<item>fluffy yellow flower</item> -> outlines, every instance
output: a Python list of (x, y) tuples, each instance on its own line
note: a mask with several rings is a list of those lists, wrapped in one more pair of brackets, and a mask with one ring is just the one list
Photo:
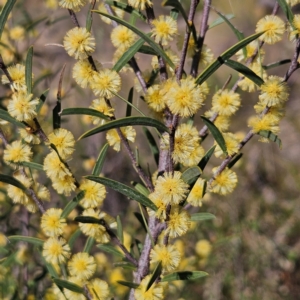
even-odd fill
[(203, 103), (204, 99), (204, 95), (203, 95), (200, 87), (194, 83), (194, 78), (188, 76), (187, 78), (180, 81), (180, 86), (176, 83), (173, 84), (170, 89), (165, 96), (166, 102), (168, 106), (173, 114), (177, 114), (182, 117), (188, 117), (193, 115), (199, 110)]
[[(25, 73), (25, 66), (20, 64), (16, 64), (7, 68), (7, 70), (11, 77), (13, 81), (13, 88), (18, 91), (19, 90), (26, 90)], [(2, 83), (5, 84), (9, 84), (10, 82), (6, 76), (7, 75), (2, 75)]]
[(64, 230), (64, 228), (66, 225), (66, 219), (62, 218), (61, 217), (62, 209), (54, 208), (49, 208), (43, 215), (41, 219), (41, 228), (46, 236), (51, 237), (57, 237), (63, 234)]
[[(180, 60), (180, 59), (177, 54), (172, 51), (173, 50), (167, 49), (165, 51), (166, 54), (176, 67), (179, 64)], [(158, 58), (157, 56), (153, 56), (151, 61), (151, 65), (153, 69), (158, 71), (160, 67), (159, 63)], [(172, 72), (171, 73), (170, 75), (171, 77), (174, 73), (174, 67), (170, 66), (166, 61), (167, 68), (168, 66), (168, 71)]]
[[(112, 129), (107, 131), (106, 138), (108, 142), (109, 145), (112, 146), (115, 151), (120, 151), (121, 145), (121, 140), (116, 129)], [(129, 126), (121, 128), (121, 130), (126, 139), (132, 142), (136, 141), (135, 140), (136, 133), (135, 129), (131, 126)]]
[(113, 97), (116, 92), (117, 94), (121, 87), (121, 78), (119, 74), (115, 71), (108, 69), (104, 69), (97, 73), (95, 74), (91, 83), (91, 87), (95, 95), (99, 95), (100, 97), (104, 97), (109, 98)]
[(74, 151), (75, 140), (73, 134), (69, 131), (65, 129), (61, 128), (57, 129), (56, 129), (48, 136), (49, 142), (55, 145), (62, 159), (68, 159)]
[(197, 206), (201, 207), (202, 205), (204, 193), (204, 188), (206, 184), (206, 182), (204, 179), (200, 178), (199, 177), (193, 187), (188, 196), (187, 201), (189, 203), (193, 206)]
[[(64, 294), (66, 299), (79, 300), (86, 300), (86, 298), (82, 293), (78, 293), (70, 290), (68, 289), (64, 289)], [(83, 287), (86, 283), (87, 282), (83, 280), (76, 277), (70, 277), (72, 278), (68, 278), (68, 282), (69, 281), (81, 287)]]
[(103, 202), (106, 196), (106, 191), (105, 186), (99, 183), (93, 181), (87, 180), (83, 180), (83, 181), (80, 186), (79, 189), (84, 191), (85, 192), (84, 197), (80, 202), (80, 203), (85, 209), (88, 208), (95, 208), (102, 205)]
[(266, 16), (260, 20), (258, 22), (256, 26), (256, 31), (257, 33), (265, 31), (259, 38), (261, 40), (268, 44), (274, 44), (282, 39), (282, 37), (285, 31), (285, 25), (283, 21), (277, 16), (272, 15), (268, 15)]
[(94, 37), (91, 36), (90, 32), (87, 31), (86, 28), (81, 28), (75, 27), (67, 32), (64, 38), (64, 47), (68, 54), (76, 59), (84, 59), (94, 52), (95, 48), (95, 41)]
[(162, 283), (153, 283), (153, 284), (147, 291), (146, 289), (150, 279), (150, 275), (148, 275), (142, 280), (138, 288), (134, 290), (135, 299), (144, 300), (163, 300), (164, 298), (164, 289)]
[(167, 205), (161, 198), (159, 194), (154, 192), (154, 193), (149, 194), (148, 197), (156, 206), (158, 209), (155, 211), (151, 209), (147, 209), (148, 213), (150, 216), (154, 216), (162, 221), (166, 219), (166, 209)]
[[(227, 133), (223, 133), (223, 135), (227, 149), (228, 156), (229, 155), (233, 155), (233, 154), (238, 152), (238, 146), (239, 148), (240, 139), (234, 134), (229, 132)], [(214, 153), (216, 157), (220, 157), (225, 158), (225, 155), (219, 145), (215, 142), (216, 147)]]
[(13, 94), (11, 99), (8, 104), (7, 108), (10, 115), (20, 121), (29, 121), (33, 119), (37, 114), (36, 111), (36, 107), (39, 103), (39, 101), (37, 98), (32, 100), (33, 95), (20, 90), (20, 91)]
[(68, 263), (68, 268), (70, 275), (77, 278), (82, 280), (86, 280), (92, 277), (96, 270), (96, 263), (94, 257), (89, 255), (88, 253), (81, 252), (72, 256)]
[(153, 249), (151, 250), (150, 255), (150, 262), (151, 264), (156, 266), (159, 261), (163, 262), (162, 263), (163, 272), (170, 272), (174, 270), (179, 266), (181, 257), (180, 253), (176, 247), (177, 246), (171, 245), (155, 245)]
[(166, 105), (164, 99), (164, 92), (162, 89), (161, 85), (152, 85), (147, 91), (145, 98), (146, 103), (148, 104), (150, 108), (157, 112), (159, 112), (163, 111)]
[[(90, 108), (94, 109), (102, 113), (107, 116), (112, 117), (114, 114), (114, 108), (111, 107), (106, 103), (105, 98), (101, 98), (99, 99), (95, 99), (93, 100), (91, 105)], [(96, 125), (100, 123), (100, 121), (104, 121), (98, 117), (93, 117), (91, 118), (94, 125)]]
[(203, 239), (201, 240), (200, 240), (196, 243), (195, 248), (196, 253), (202, 258), (204, 258), (208, 257), (211, 252), (212, 248), (212, 246), (210, 242), (207, 240)]
[(87, 284), (87, 287), (92, 297), (91, 299), (94, 300), (100, 299), (103, 300), (109, 300), (111, 299), (110, 294), (109, 287), (107, 283), (100, 279), (96, 278), (92, 280)]
[(157, 43), (161, 43), (163, 45), (167, 45), (169, 41), (173, 40), (173, 38), (177, 33), (177, 22), (172, 17), (168, 16), (161, 15), (159, 18), (152, 21), (152, 26), (153, 24), (152, 31), (152, 36), (154, 36)]
[(52, 178), (52, 185), (55, 190), (60, 194), (64, 194), (65, 196), (69, 196), (73, 190), (74, 192), (76, 188), (75, 181), (74, 177), (70, 175), (64, 175), (66, 176), (56, 178)]
[[(226, 169), (222, 171), (222, 173), (216, 176), (215, 175), (215, 179), (212, 183), (210, 188), (212, 192), (222, 195), (226, 195), (232, 192), (236, 186), (236, 185), (238, 181), (236, 173), (234, 172), (230, 169), (226, 168)], [(217, 170), (217, 167), (212, 169), (213, 173)]]
[(212, 109), (213, 111), (218, 113), (221, 115), (230, 116), (234, 114), (238, 109), (240, 107), (241, 101), (240, 95), (230, 90), (226, 89), (224, 90), (220, 90), (215, 93), (212, 100)]
[(9, 31), (10, 38), (14, 40), (19, 41), (23, 39), (25, 34), (25, 28), (21, 26), (16, 26), (12, 28)]
[(33, 133), (31, 128), (35, 128), (34, 123), (32, 122), (28, 122), (31, 127), (21, 128), (19, 128), (19, 133), (21, 137), (26, 143), (39, 144), (40, 142), (40, 138)]
[(169, 234), (170, 238), (173, 238), (178, 237), (183, 235), (187, 232), (191, 225), (190, 216), (186, 210), (179, 208), (181, 207), (175, 206), (173, 205), (169, 216), (169, 220), (167, 221), (167, 225), (166, 234)]
[(184, 198), (188, 192), (188, 189), (189, 185), (184, 182), (181, 178), (182, 173), (178, 171), (173, 172), (175, 173), (167, 172), (163, 174), (165, 175), (158, 177), (155, 187), (155, 192), (156, 192), (158, 196), (160, 196), (162, 201), (163, 201), (167, 204), (179, 204)]
[(121, 25), (119, 25), (112, 30), (111, 35), (111, 40), (113, 45), (117, 48), (121, 48), (123, 50), (121, 51), (125, 51), (132, 45), (133, 45), (137, 37), (135, 33), (126, 27)]
[(87, 3), (87, 0), (60, 0), (59, 2), (59, 6), (61, 6), (63, 8), (70, 9), (76, 12), (78, 12), (82, 7), (83, 6)]
[(260, 88), (261, 92), (259, 99), (264, 105), (269, 106), (279, 105), (288, 100), (289, 94), (288, 87), (286, 83), (281, 80), (283, 79), (277, 76), (270, 76), (267, 81), (266, 80), (264, 84), (262, 84)]
[(238, 62), (239, 61), (245, 61), (250, 58), (259, 50), (259, 54), (255, 57), (255, 61), (262, 62), (264, 58), (265, 52), (263, 49), (259, 48), (259, 41), (255, 40), (256, 41), (253, 41), (249, 44), (246, 47), (246, 56), (245, 58), (243, 49), (239, 50), (236, 54)]
[(250, 127), (252, 127), (253, 132), (256, 133), (263, 130), (270, 131), (275, 134), (278, 134), (279, 132), (279, 119), (275, 116), (269, 113), (261, 117), (259, 116), (255, 116), (249, 119), (248, 123)]
[[(22, 204), (24, 205), (28, 203), (29, 203), (30, 199), (26, 192), (25, 192), (17, 187), (12, 185), (8, 185), (7, 188), (7, 193), (14, 203)], [(32, 182), (26, 177), (21, 174), (18, 173), (14, 175), (14, 178), (21, 182), (27, 189), (31, 186)]]
[(152, 7), (152, 5), (153, 5), (151, 0), (128, 0), (128, 4), (133, 7), (137, 9), (144, 10), (148, 5), (148, 7)]
[[(203, 68), (210, 64), (213, 61), (214, 57), (213, 53), (211, 49), (207, 47), (208, 46), (204, 44), (202, 48), (202, 49), (199, 62), (199, 66)], [(190, 39), (191, 40), (193, 40), (192, 36)]]
[(287, 4), (290, 4), (288, 5), (293, 6), (299, 3), (300, 3), (300, 1), (298, 0), (286, 0)]
[[(75, 80), (77, 84), (83, 88), (85, 88), (92, 82), (93, 78), (97, 72), (94, 70), (88, 59), (84, 59), (76, 62), (75, 66), (74, 64), (72, 75)], [(97, 70), (98, 71), (102, 68), (101, 64), (98, 62), (94, 60)]]
[(12, 163), (28, 162), (30, 161), (33, 154), (29, 145), (21, 143), (23, 142), (21, 141), (14, 141), (11, 145), (7, 145), (6, 149), (4, 150), (4, 154), (3, 158), (5, 162)]
[(61, 238), (50, 237), (49, 239), (44, 242), (43, 250), (42, 255), (43, 253), (43, 256), (47, 262), (53, 264), (58, 264), (63, 263), (71, 256), (69, 244), (67, 243), (65, 239)]

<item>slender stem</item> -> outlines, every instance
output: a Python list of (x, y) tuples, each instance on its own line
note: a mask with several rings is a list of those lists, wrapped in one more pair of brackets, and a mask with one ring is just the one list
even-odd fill
[(202, 19), (200, 31), (200, 33), (197, 40), (197, 49), (192, 61), (191, 72), (191, 74), (195, 79), (198, 73), (198, 68), (204, 41), (206, 33), (208, 29), (208, 19), (210, 11), (211, 0), (204, 0), (204, 5)]
[(77, 17), (74, 11), (70, 9), (68, 9), (68, 11), (71, 17), (71, 19), (73, 22), (75, 26), (80, 27)]
[(181, 55), (178, 69), (177, 70), (176, 77), (178, 82), (179, 82), (182, 76), (183, 71), (186, 57), (188, 48), (188, 45), (191, 33), (191, 26), (193, 23), (196, 10), (197, 7), (199, 3), (199, 0), (192, 0), (191, 2), (190, 9), (189, 13), (188, 20), (189, 27), (186, 28), (186, 31), (184, 39), (183, 47), (181, 51)]

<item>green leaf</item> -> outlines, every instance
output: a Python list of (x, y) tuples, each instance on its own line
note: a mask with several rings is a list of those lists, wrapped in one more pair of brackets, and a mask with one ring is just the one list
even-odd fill
[(37, 25), (46, 20), (50, 17), (47, 16), (42, 16), (44, 17), (40, 17), (34, 21), (29, 24), (25, 27), (26, 31), (27, 32), (33, 30)]
[(102, 148), (99, 154), (96, 162), (92, 172), (92, 175), (99, 176), (102, 170), (105, 160), (107, 151), (109, 146), (107, 142)]
[(160, 260), (159, 262), (155, 268), (155, 269), (152, 274), (146, 287), (146, 291), (148, 291), (156, 280), (159, 278), (162, 272), (162, 263)]
[(27, 89), (28, 94), (32, 94), (32, 85), (33, 87), (32, 80), (32, 69), (33, 51), (33, 46), (31, 46), (28, 50), (26, 58), (25, 67), (25, 78)]
[(124, 269), (127, 269), (132, 271), (136, 270), (136, 267), (132, 264), (128, 262), (123, 262), (124, 261), (120, 262), (116, 262), (112, 264), (116, 267), (120, 267)]
[(14, 241), (18, 241), (27, 242), (34, 245), (39, 246), (43, 246), (44, 242), (44, 241), (38, 238), (31, 237), (27, 236), (20, 236), (16, 235), (14, 236), (10, 236), (9, 235), (8, 240), (12, 242)]
[(84, 197), (84, 191), (81, 191), (70, 201), (69, 202), (65, 207), (61, 215), (61, 218), (66, 218), (78, 204), (80, 200), (82, 200)]
[(208, 273), (201, 271), (180, 271), (182, 272), (177, 272), (169, 274), (165, 276), (161, 279), (161, 282), (168, 282), (178, 280), (195, 280), (203, 277), (208, 276)]
[(264, 83), (263, 79), (254, 73), (251, 69), (244, 65), (236, 61), (235, 61), (228, 59), (224, 64), (242, 74), (246, 77), (250, 79), (252, 81), (257, 85), (260, 86)]
[(213, 154), (216, 147), (216, 145), (215, 145), (209, 149), (199, 163), (198, 166), (203, 172), (208, 162)]
[(199, 177), (200, 177), (202, 173), (201, 169), (197, 166), (194, 166), (189, 168), (182, 173), (181, 179), (185, 182), (190, 185), (196, 182)]
[(139, 183), (132, 181), (131, 183), (137, 191), (146, 196), (147, 198), (150, 193), (148, 189), (143, 185), (140, 183)]
[[(131, 103), (132, 105), (133, 99), (133, 94), (134, 90), (133, 87), (132, 87), (129, 92), (128, 99), (128, 103)], [(131, 106), (127, 104), (126, 111), (126, 117), (130, 117), (132, 112), (132, 106)]]
[(286, 16), (287, 19), (294, 30), (295, 30), (295, 27), (293, 23), (294, 16), (290, 7), (285, 0), (277, 0), (278, 3)]
[(223, 153), (227, 154), (227, 149), (225, 141), (223, 136), (219, 129), (208, 119), (203, 116), (201, 116), (201, 117), (203, 121), (210, 131), (213, 136), (215, 140), (218, 144), (222, 150), (223, 152)]
[(154, 157), (154, 159), (156, 163), (157, 166), (159, 162), (159, 149), (153, 136), (149, 129), (145, 127), (143, 127), (144, 134), (146, 135), (149, 146), (152, 153)]
[(123, 244), (124, 239), (123, 232), (123, 228), (120, 216), (118, 215), (116, 219), (117, 223), (117, 235), (121, 243)]
[[(223, 23), (224, 23), (224, 18), (218, 17), (220, 18), (218, 18), (210, 24), (208, 29), (211, 29)], [(227, 14), (222, 16), (227, 18), (227, 20), (229, 20), (235, 17), (233, 14)]]
[(19, 127), (24, 128), (26, 127), (26, 125), (20, 122), (11, 116), (6, 110), (0, 109), (0, 119), (7, 121), (12, 124), (14, 124)]
[(108, 122), (103, 125), (97, 127), (86, 132), (82, 135), (80, 136), (78, 140), (94, 135), (100, 132), (106, 131), (111, 129), (123, 127), (128, 126), (134, 126), (138, 125), (154, 127), (162, 131), (167, 131), (168, 133), (168, 129), (165, 125), (158, 121), (154, 119), (147, 117), (143, 117), (139, 116), (141, 117), (129, 117), (123, 118)]
[(132, 14), (140, 18), (141, 20), (146, 21), (147, 21), (146, 15), (145, 17), (141, 12), (137, 10), (125, 3), (119, 2), (118, 1), (106, 0), (105, 2), (108, 4), (120, 9), (121, 9), (130, 14)]
[(240, 159), (243, 155), (244, 154), (240, 153), (236, 155), (231, 161), (228, 165), (228, 167), (229, 169), (233, 167)]
[(77, 229), (71, 236), (68, 241), (68, 243), (71, 249), (72, 249), (77, 239), (80, 235), (81, 234), (81, 230), (79, 229)]
[(244, 39), (231, 47), (224, 52), (213, 62), (196, 78), (195, 83), (200, 85), (208, 79), (215, 71), (219, 69), (219, 67), (223, 64), (238, 51), (256, 39), (264, 33), (265, 32), (261, 32), (252, 35)]
[(111, 19), (124, 26), (128, 28), (138, 35), (143, 39), (155, 50), (157, 55), (161, 56), (166, 62), (168, 64), (174, 69), (175, 69), (175, 66), (171, 60), (161, 48), (158, 44), (154, 42), (155, 41), (148, 36), (148, 35), (141, 31), (137, 28), (129, 23), (115, 16), (110, 15), (102, 12), (100, 11), (94, 11), (94, 12), (102, 15)]
[(178, 0), (165, 0), (164, 2), (163, 0), (162, 6), (170, 6), (174, 8), (181, 13), (181, 14), (185, 21), (188, 28), (192, 31), (193, 37), (195, 42), (197, 42), (197, 36), (195, 27), (193, 23), (191, 25), (189, 22), (188, 17), (184, 9), (181, 4)]
[(16, 2), (16, 0), (8, 0), (4, 6), (1, 12), (0, 19), (0, 39), (1, 41), (2, 34), (8, 17), (13, 7)]
[(101, 244), (97, 245), (98, 248), (103, 251), (107, 253), (112, 254), (119, 257), (124, 258), (124, 257), (123, 253), (122, 253), (113, 247), (113, 246), (105, 244)]
[(91, 250), (95, 242), (95, 239), (92, 237), (88, 237), (85, 244), (83, 251), (83, 252), (90, 253)]
[(146, 41), (142, 38), (141, 38), (137, 41), (127, 50), (125, 52), (116, 63), (113, 67), (112, 70), (114, 70), (117, 72), (121, 71), (121, 70), (133, 57), (138, 51), (145, 42)]
[(8, 175), (2, 174), (0, 174), (0, 182), (3, 182), (14, 186), (24, 191), (25, 192), (27, 191), (26, 187), (19, 181), (13, 177)]
[(39, 113), (42, 107), (46, 100), (47, 96), (49, 92), (49, 88), (43, 92), (39, 98), (39, 103), (36, 108), (36, 111)]
[(22, 165), (26, 167), (30, 167), (29, 168), (41, 171), (45, 170), (43, 168), (43, 167), (44, 166), (38, 163), (30, 162), (21, 162)]
[(91, 30), (93, 19), (93, 14), (92, 9), (94, 9), (94, 7), (93, 2), (91, 2), (89, 7), (87, 16), (86, 21), (86, 28), (89, 33)]
[(120, 280), (116, 282), (124, 286), (135, 289), (139, 287), (139, 284), (138, 284), (131, 282), (123, 281)]
[(157, 208), (153, 202), (145, 196), (139, 192), (126, 185), (108, 178), (103, 177), (91, 176), (86, 176), (85, 178), (102, 184), (124, 195), (129, 198), (130, 198), (151, 209), (155, 211), (157, 210)]
[(262, 67), (264, 70), (268, 70), (275, 67), (286, 64), (291, 62), (291, 59), (286, 59), (276, 62), (266, 65), (262, 66)]
[(191, 221), (198, 221), (211, 220), (216, 218), (215, 215), (214, 215), (210, 213), (196, 213), (191, 215)]
[(52, 278), (55, 284), (60, 287), (63, 288), (73, 291), (73, 292), (82, 294), (84, 292), (83, 288), (71, 282), (64, 280), (56, 278)]
[(270, 131), (264, 130), (260, 131), (257, 134), (263, 137), (267, 138), (272, 141), (276, 143), (279, 147), (280, 148), (282, 147), (282, 143), (280, 138), (276, 135)]
[(110, 120), (110, 118), (97, 110), (89, 108), (79, 107), (71, 107), (73, 108), (68, 108), (64, 109), (60, 112), (60, 116), (71, 115), (88, 115), (93, 116), (106, 120)]
[(102, 223), (101, 219), (96, 218), (91, 216), (78, 216), (74, 218), (74, 220), (75, 222), (91, 224), (98, 224), (102, 225)]
[(156, 53), (150, 46), (146, 45), (142, 45), (139, 49), (138, 52), (141, 53), (151, 55), (156, 55)]
[(136, 212), (134, 212), (134, 215), (142, 226), (146, 233), (147, 231), (147, 226), (145, 225), (148, 225), (144, 223), (144, 221), (143, 217), (140, 213)]

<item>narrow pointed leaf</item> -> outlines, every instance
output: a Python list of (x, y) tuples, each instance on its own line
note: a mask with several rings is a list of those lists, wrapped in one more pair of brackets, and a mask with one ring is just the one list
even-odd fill
[[(211, 29), (223, 23), (224, 23), (224, 18), (218, 17), (220, 18), (218, 18), (210, 24), (208, 29)], [(229, 20), (235, 17), (233, 14), (225, 14), (227, 15), (222, 15), (224, 16)]]
[(263, 79), (253, 72), (251, 69), (244, 65), (236, 61), (230, 60), (230, 59), (226, 61), (225, 64), (226, 65), (231, 68), (242, 74), (246, 77), (248, 78), (252, 81), (257, 85), (260, 86), (264, 83)]
[(76, 293), (81, 293), (81, 295), (84, 291), (83, 288), (73, 283), (62, 279), (54, 278), (53, 279), (54, 283), (58, 286), (62, 288), (64, 288), (72, 291)]
[(98, 248), (103, 251), (107, 253), (112, 254), (116, 256), (124, 258), (124, 255), (119, 251), (117, 249), (110, 245), (98, 244), (100, 245), (97, 245)]
[(147, 232), (147, 228), (144, 222), (144, 220), (141, 214), (137, 212), (134, 212), (134, 215), (139, 222), (142, 226), (145, 231), (146, 232)]
[(25, 192), (27, 191), (26, 187), (19, 181), (13, 177), (8, 175), (2, 174), (0, 174), (0, 182), (3, 182), (14, 186), (24, 191)]
[(233, 167), (240, 159), (243, 155), (244, 154), (240, 153), (236, 155), (231, 161), (228, 165), (228, 167), (229, 169)]
[(242, 40), (228, 49), (224, 52), (213, 62), (196, 78), (195, 83), (200, 85), (208, 79), (221, 65), (238, 51), (256, 39), (264, 33), (265, 32), (261, 32), (252, 35)]
[(48, 89), (44, 91), (39, 98), (39, 103), (36, 108), (36, 111), (39, 113), (42, 107), (46, 100), (48, 93), (49, 93), (49, 89)]
[(16, 2), (16, 0), (8, 0), (4, 6), (1, 12), (0, 19), (0, 40), (7, 20), (9, 15), (12, 10), (12, 9)]
[(43, 165), (37, 163), (31, 162), (22, 162), (21, 164), (26, 167), (30, 167), (29, 168), (41, 171), (45, 170), (43, 168)]
[(275, 142), (281, 149), (282, 144), (281, 139), (276, 135), (270, 131), (262, 130), (263, 131), (259, 131), (257, 134), (263, 137), (267, 138), (272, 141)]
[(200, 177), (202, 173), (201, 169), (197, 166), (194, 166), (189, 168), (182, 173), (181, 179), (185, 182), (190, 185), (196, 182), (199, 177)]
[(75, 223), (76, 222), (90, 224), (100, 224), (101, 226), (102, 222), (101, 219), (96, 218), (91, 216), (78, 216), (74, 218)]
[(107, 142), (102, 148), (99, 154), (96, 162), (92, 172), (92, 175), (99, 176), (102, 170), (105, 160), (107, 151), (109, 146)]
[(84, 191), (81, 191), (70, 201), (69, 202), (65, 207), (61, 215), (61, 218), (66, 218), (78, 204), (80, 200), (84, 198)]
[(203, 172), (208, 162), (213, 154), (216, 147), (216, 145), (215, 145), (209, 149), (201, 160), (198, 165)]
[(26, 125), (17, 120), (10, 115), (6, 110), (0, 109), (0, 119), (7, 121), (10, 123), (22, 128), (25, 128), (26, 126)]
[(127, 262), (123, 262), (124, 261), (120, 262), (116, 262), (112, 264), (116, 267), (121, 267), (121, 268), (133, 271), (137, 269), (136, 268), (133, 264)]
[(142, 38), (141, 38), (133, 44), (129, 49), (124, 52), (124, 53), (116, 63), (113, 67), (112, 70), (114, 70), (117, 72), (121, 71), (121, 70), (134, 56), (145, 42), (146, 41)]
[(25, 78), (27, 89), (28, 94), (31, 94), (32, 92), (32, 88), (33, 84), (32, 83), (32, 69), (33, 51), (33, 46), (31, 46), (28, 50), (26, 58), (25, 67)]
[(148, 291), (156, 280), (159, 278), (162, 272), (162, 263), (160, 260), (159, 262), (155, 268), (155, 269), (152, 274), (146, 287), (146, 291)]
[(95, 239), (92, 237), (88, 237), (88, 239), (87, 239), (84, 247), (83, 252), (90, 253), (91, 250), (95, 242)]
[(123, 232), (123, 228), (120, 216), (118, 215), (116, 219), (117, 223), (117, 235), (121, 243), (123, 244), (124, 239)]
[(148, 189), (143, 185), (140, 183), (134, 182), (135, 181), (131, 182), (131, 183), (137, 191), (146, 196), (147, 198), (150, 193)]
[(201, 271), (180, 271), (182, 272), (177, 272), (169, 274), (165, 276), (161, 279), (161, 282), (168, 282), (178, 280), (195, 280), (203, 277), (208, 276), (208, 273)]
[(218, 144), (224, 153), (227, 154), (227, 149), (225, 141), (223, 136), (219, 129), (208, 119), (203, 116), (201, 116), (202, 119), (205, 124), (206, 125), (213, 136), (215, 140)]
[(287, 19), (294, 30), (295, 30), (295, 28), (293, 22), (294, 16), (290, 7), (287, 3), (286, 0), (277, 0), (278, 3), (285, 14)]
[(27, 242), (34, 245), (39, 246), (43, 246), (44, 242), (44, 241), (38, 238), (31, 237), (27, 236), (20, 236), (16, 235), (14, 236), (10, 236), (8, 237), (9, 241), (13, 242), (14, 241), (20, 241)]
[[(129, 92), (128, 98), (128, 102), (132, 104), (133, 100), (133, 95), (134, 91), (133, 87), (132, 87)], [(130, 117), (132, 112), (132, 106), (128, 105), (127, 104), (126, 111), (126, 117)]]
[(81, 234), (81, 230), (79, 229), (77, 229), (71, 236), (68, 241), (68, 243), (71, 249), (72, 249), (76, 241)]
[(291, 59), (285, 59), (280, 61), (279, 61), (266, 65), (265, 65), (261, 67), (265, 70), (268, 70), (275, 67), (286, 64), (291, 62)]
[(153, 39), (152, 39), (146, 34), (134, 26), (127, 22), (115, 16), (110, 15), (102, 12), (100, 11), (94, 11), (94, 12), (102, 15), (111, 19), (112, 20), (116, 21), (117, 23), (122, 25), (128, 28), (138, 35), (143, 39), (155, 50), (157, 55), (161, 56), (166, 62), (168, 65), (174, 69), (175, 69), (175, 66), (171, 60), (167, 55), (161, 48), (157, 43), (155, 43)]
[(138, 125), (154, 127), (161, 131), (167, 131), (168, 133), (168, 128), (163, 124), (160, 122), (154, 119), (147, 117), (125, 117), (127, 118), (123, 118), (108, 122), (103, 125), (97, 127), (86, 132), (82, 135), (80, 136), (78, 140), (94, 135), (98, 133), (112, 129), (117, 128), (128, 126), (134, 126)]
[(147, 20), (146, 16), (145, 16), (139, 11), (133, 8), (133, 7), (128, 5), (128, 4), (117, 1), (110, 0), (106, 0), (105, 2), (110, 5), (125, 11), (126, 12), (130, 14), (132, 14), (140, 18), (141, 20), (146, 21), (148, 21)]
[(159, 162), (159, 149), (153, 136), (149, 129), (145, 127), (143, 127), (143, 130), (147, 138), (148, 143), (151, 151), (154, 157), (154, 159), (156, 163), (157, 166)]
[(98, 117), (105, 120), (110, 120), (110, 118), (97, 110), (89, 108), (79, 107), (75, 107), (71, 108), (67, 108), (62, 110), (60, 114), (60, 116), (71, 115), (88, 115)]
[(124, 286), (135, 289), (139, 287), (139, 284), (138, 284), (131, 282), (123, 281), (120, 280), (116, 282)]
[(108, 178), (103, 177), (91, 176), (86, 176), (85, 178), (102, 184), (124, 195), (129, 198), (130, 198), (151, 209), (155, 211), (157, 210), (157, 208), (153, 202), (148, 198), (139, 192), (132, 188), (126, 185)]
[(48, 16), (42, 16), (44, 17), (40, 17), (32, 22), (26, 26), (25, 25), (26, 32), (33, 30), (35, 27), (41, 23), (49, 18)]
[(198, 221), (211, 220), (216, 218), (215, 215), (214, 215), (210, 213), (196, 213), (191, 215), (191, 221)]
[(94, 4), (92, 0), (92, 2), (90, 4), (87, 17), (86, 20), (86, 28), (89, 33), (91, 30), (92, 25), (93, 21), (93, 14), (92, 10), (93, 10), (95, 5), (95, 1), (94, 0)]
[(141, 53), (151, 55), (156, 55), (156, 53), (153, 49), (153, 48), (147, 45), (143, 45), (139, 48), (138, 52)]

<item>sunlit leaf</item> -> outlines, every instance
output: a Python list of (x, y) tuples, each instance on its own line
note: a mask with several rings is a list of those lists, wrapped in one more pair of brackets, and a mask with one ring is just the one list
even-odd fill
[(196, 182), (199, 177), (200, 177), (202, 172), (200, 168), (198, 166), (194, 166), (189, 168), (182, 173), (181, 179), (185, 182), (190, 185)]
[(282, 144), (281, 139), (276, 135), (270, 131), (264, 130), (260, 131), (257, 134), (263, 137), (267, 138), (272, 141), (275, 142), (281, 149)]
[(286, 59), (276, 62), (266, 65), (264, 65), (261, 67), (265, 70), (268, 70), (278, 66), (280, 66), (291, 62), (291, 59)]
[(70, 201), (68, 203), (65, 207), (61, 215), (61, 218), (66, 218), (73, 210), (78, 204), (80, 200), (82, 200), (84, 197), (84, 191), (81, 191)]
[(123, 281), (119, 280), (116, 282), (124, 286), (135, 289), (139, 287), (139, 284), (138, 284), (131, 282)]
[(214, 215), (210, 213), (196, 213), (191, 215), (191, 221), (198, 221), (211, 220), (216, 218), (215, 215)]
[(95, 239), (94, 238), (90, 236), (90, 237), (87, 238), (83, 251), (83, 252), (90, 253), (91, 250), (95, 242)]
[(67, 108), (62, 110), (60, 114), (61, 116), (72, 115), (86, 115), (93, 116), (106, 120), (110, 120), (110, 118), (97, 110), (89, 108), (79, 107), (74, 107), (70, 108)]
[(286, 0), (277, 0), (278, 3), (285, 14), (287, 19), (294, 30), (296, 29), (293, 23), (294, 16), (290, 7), (287, 3)]
[[(224, 18), (218, 17), (220, 18), (218, 18), (209, 25), (209, 29), (211, 29), (223, 23), (224, 23)], [(235, 17), (233, 14), (224, 14), (226, 15), (222, 15), (224, 16), (229, 20)]]
[(109, 146), (107, 142), (102, 148), (99, 154), (96, 162), (92, 172), (92, 175), (99, 176), (102, 170), (105, 160), (107, 151)]
[(43, 168), (43, 165), (37, 163), (31, 162), (22, 162), (21, 164), (26, 167), (30, 167), (29, 168), (41, 171), (45, 170)]
[(39, 246), (43, 246), (44, 242), (44, 241), (38, 238), (31, 237), (27, 236), (20, 236), (16, 235), (14, 236), (10, 236), (9, 235), (8, 240), (12, 242), (15, 241), (20, 242), (18, 241), (27, 242), (34, 245)]

